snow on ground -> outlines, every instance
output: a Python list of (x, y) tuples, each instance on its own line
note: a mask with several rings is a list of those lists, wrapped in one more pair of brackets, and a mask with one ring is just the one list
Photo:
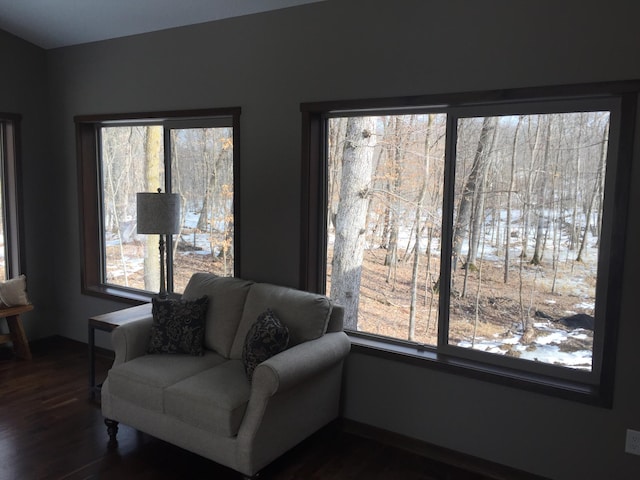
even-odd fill
[(485, 339), (479, 339), (474, 345), (467, 341), (460, 342), (457, 346), (503, 355), (510, 350), (514, 350), (519, 353), (519, 358), (550, 364), (556, 364), (578, 369), (591, 370), (592, 354), (590, 350), (576, 350), (571, 349), (563, 350), (562, 344), (572, 339), (588, 341), (589, 337), (587, 330), (577, 329), (570, 331), (555, 327), (549, 323), (540, 322), (534, 325), (535, 329), (540, 333), (530, 345), (520, 345), (521, 335), (514, 335), (505, 338)]

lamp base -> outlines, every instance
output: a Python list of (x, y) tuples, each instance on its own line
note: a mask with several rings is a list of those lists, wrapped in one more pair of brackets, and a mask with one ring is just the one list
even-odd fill
[(160, 264), (160, 290), (158, 296), (162, 301), (168, 298), (165, 276), (165, 244), (164, 235), (160, 233), (159, 238), (159, 242)]

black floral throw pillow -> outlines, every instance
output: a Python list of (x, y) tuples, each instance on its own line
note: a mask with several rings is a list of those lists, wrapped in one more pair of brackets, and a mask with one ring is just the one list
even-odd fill
[(152, 298), (152, 310), (153, 320), (147, 353), (154, 353), (204, 355), (204, 344), (205, 317), (208, 305), (208, 297), (204, 296), (195, 300), (164, 300)]
[(289, 332), (286, 326), (285, 327), (270, 308), (266, 311), (259, 315), (258, 319), (252, 326), (246, 336), (242, 357), (247, 377), (251, 380), (255, 369), (259, 364), (271, 357), (283, 351), (287, 348), (289, 341)]

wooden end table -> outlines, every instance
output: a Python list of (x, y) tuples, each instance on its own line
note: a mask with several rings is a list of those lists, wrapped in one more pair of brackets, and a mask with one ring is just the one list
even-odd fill
[(91, 317), (88, 321), (88, 337), (89, 359), (89, 387), (91, 400), (94, 400), (101, 389), (101, 384), (96, 385), (95, 362), (95, 331), (98, 330), (107, 332), (111, 332), (118, 327), (124, 324), (144, 318), (151, 314), (151, 303), (147, 303), (141, 305)]
[(9, 330), (9, 334), (4, 334), (0, 335), (0, 344), (8, 342), (12, 342), (15, 356), (22, 359), (31, 360), (32, 357), (28, 341), (21, 320), (20, 315), (34, 309), (32, 304), (9, 307), (4, 307), (0, 308), (0, 318), (6, 318)]

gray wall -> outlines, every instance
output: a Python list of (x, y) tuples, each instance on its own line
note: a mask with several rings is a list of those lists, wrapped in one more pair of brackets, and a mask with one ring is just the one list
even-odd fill
[[(640, 78), (640, 31), (637, 27), (640, 9), (635, 1), (568, 0), (535, 2), (442, 0), (330, 0), (318, 4), (128, 38), (47, 51), (50, 149), (31, 153), (29, 163), (39, 154), (48, 182), (37, 179), (31, 164), (25, 182), (42, 205), (57, 200), (49, 221), (32, 205), (27, 229), (38, 234), (29, 252), (53, 272), (51, 278), (37, 276), (32, 285), (36, 292), (52, 291), (42, 322), (54, 322), (58, 334), (86, 341), (86, 318), (125, 305), (80, 295), (79, 231), (73, 115), (234, 106), (241, 106), (242, 277), (296, 286), (298, 280), (301, 102), (549, 85)], [(614, 408), (597, 408), (364, 355), (351, 355), (346, 374), (345, 417), (556, 479), (640, 478), (640, 458), (623, 454), (625, 428), (640, 429), (640, 356), (637, 346), (640, 331), (634, 299), (638, 286), (639, 255), (630, 248), (627, 253)], [(634, 215), (628, 237), (629, 246), (640, 244), (640, 224)], [(632, 212), (640, 209), (638, 189), (632, 193)], [(25, 114), (34, 107), (27, 98), (25, 105), (14, 105)], [(633, 182), (640, 186), (640, 172), (635, 167)], [(39, 252), (57, 252), (51, 260)]]
[[(20, 152), (22, 175), (22, 182), (18, 187), (23, 196), (22, 211), (24, 222), (26, 268), (22, 273), (27, 275), (30, 300), (37, 306), (36, 310), (22, 316), (25, 329), (30, 339), (54, 334), (57, 328), (47, 312), (54, 308), (55, 300), (51, 286), (52, 280), (51, 242), (54, 235), (66, 235), (56, 230), (55, 218), (61, 211), (56, 208), (57, 186), (50, 182), (54, 166), (50, 159), (49, 138), (46, 119), (47, 111), (47, 78), (45, 52), (41, 49), (0, 30), (0, 111), (22, 115), (20, 124), (21, 132)], [(0, 319), (0, 329), (6, 330), (6, 323)]]

